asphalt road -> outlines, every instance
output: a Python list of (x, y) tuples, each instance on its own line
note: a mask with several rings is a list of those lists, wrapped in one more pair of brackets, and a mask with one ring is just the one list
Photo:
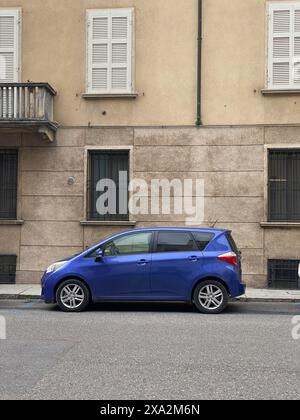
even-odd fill
[(300, 341), (292, 338), (292, 317), (300, 314), (300, 306), (292, 303), (232, 303), (224, 314), (217, 316), (200, 315), (189, 306), (173, 304), (108, 304), (95, 306), (83, 314), (63, 314), (53, 306), (45, 306), (41, 302), (0, 301), (0, 314), (6, 318), (7, 328), (7, 340), (0, 340), (0, 399), (172, 399), (300, 399)]

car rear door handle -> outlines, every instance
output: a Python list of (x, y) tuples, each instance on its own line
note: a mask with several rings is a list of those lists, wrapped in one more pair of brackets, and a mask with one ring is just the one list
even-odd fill
[(189, 261), (194, 262), (196, 262), (200, 259), (196, 256), (191, 256), (190, 258), (189, 256)]
[(138, 261), (137, 264), (140, 265), (146, 265), (150, 262), (145, 259), (142, 259)]

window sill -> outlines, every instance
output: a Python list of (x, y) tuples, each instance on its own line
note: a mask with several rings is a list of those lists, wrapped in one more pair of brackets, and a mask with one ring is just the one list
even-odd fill
[(140, 95), (137, 93), (129, 93), (121, 94), (123, 93), (115, 94), (107, 94), (89, 93), (85, 93), (81, 95), (83, 99), (135, 99)]
[(264, 89), (260, 92), (264, 95), (269, 95), (286, 94), (284, 95), (291, 94), (300, 94), (300, 89)]
[(125, 226), (135, 226), (137, 222), (135, 221), (82, 221), (79, 223), (83, 226)]
[(264, 222), (260, 223), (260, 225), (262, 228), (300, 228), (300, 222)]
[(23, 225), (24, 223), (24, 221), (22, 220), (10, 220), (0, 219), (0, 226), (3, 225)]

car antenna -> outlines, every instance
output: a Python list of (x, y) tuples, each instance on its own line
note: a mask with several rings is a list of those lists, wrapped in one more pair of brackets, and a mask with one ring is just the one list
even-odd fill
[(218, 222), (218, 218), (216, 221), (212, 223), (210, 227), (213, 229), (214, 227), (215, 229), (215, 227)]

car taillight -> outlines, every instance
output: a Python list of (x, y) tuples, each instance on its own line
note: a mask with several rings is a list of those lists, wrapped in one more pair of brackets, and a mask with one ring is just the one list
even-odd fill
[(230, 252), (219, 256), (218, 259), (224, 262), (228, 263), (232, 265), (237, 266), (239, 265), (239, 263), (237, 255), (233, 252)]

